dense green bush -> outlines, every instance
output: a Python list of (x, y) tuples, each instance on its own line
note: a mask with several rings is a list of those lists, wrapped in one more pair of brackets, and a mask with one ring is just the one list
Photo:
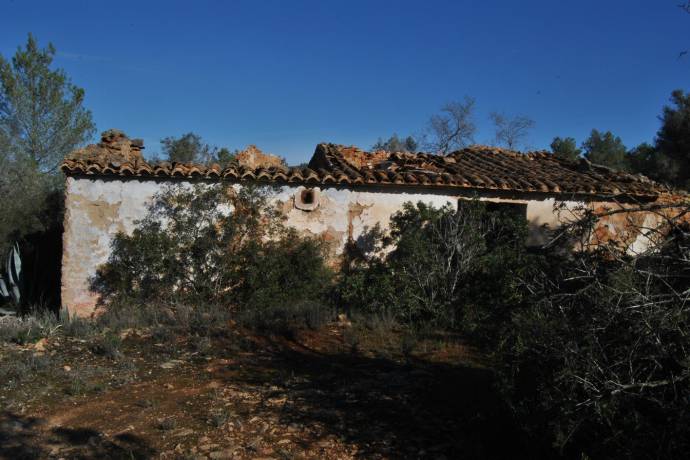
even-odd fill
[(248, 311), (255, 317), (264, 315), (271, 316), (275, 310), (289, 310), (297, 305), (318, 304), (324, 301), (331, 284), (331, 272), (325, 264), (323, 241), (304, 236), (284, 225), (284, 219), (270, 202), (272, 188), (245, 186), (237, 189), (226, 185), (199, 184), (191, 187), (180, 185), (171, 186), (156, 198), (147, 217), (140, 221), (131, 235), (120, 233), (114, 239), (110, 259), (99, 270), (92, 283), (107, 308), (120, 308), (124, 305), (156, 304), (171, 307), (177, 305), (206, 305), (233, 310), (241, 315)]
[(459, 202), (457, 210), (449, 205), (438, 208), (421, 203), (405, 205), (404, 209), (392, 216), (390, 234), (385, 234), (378, 228), (371, 229), (360, 241), (349, 246), (337, 289), (337, 298), (341, 304), (355, 310), (378, 314), (389, 309), (400, 322), (414, 326), (433, 325), (443, 328), (462, 329), (476, 336), (495, 334), (494, 325), (499, 325), (515, 303), (521, 302), (523, 296), (519, 287), (521, 277), (531, 269), (533, 261), (525, 245), (527, 230), (525, 217), (503, 209), (489, 210), (485, 203), (475, 200)]

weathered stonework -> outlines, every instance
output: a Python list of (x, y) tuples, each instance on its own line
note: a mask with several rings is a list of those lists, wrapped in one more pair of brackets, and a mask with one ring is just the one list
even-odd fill
[(252, 169), (263, 167), (284, 167), (284, 160), (276, 155), (268, 154), (263, 152), (254, 145), (250, 145), (244, 150), (238, 153), (236, 159), (238, 163)]

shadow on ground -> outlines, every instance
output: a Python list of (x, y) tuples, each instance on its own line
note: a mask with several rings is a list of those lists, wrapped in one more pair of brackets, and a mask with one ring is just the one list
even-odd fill
[[(213, 356), (182, 354), (175, 370), (161, 369), (148, 380), (139, 382), (136, 391), (127, 384), (97, 396), (80, 398), (67, 427), (53, 427), (38, 413), (33, 417), (0, 411), (0, 459), (68, 458), (73, 459), (112, 458), (180, 458), (181, 454), (197, 457), (228, 454), (239, 459), (267, 456), (274, 458), (337, 458), (490, 459), (551, 458), (551, 453), (528, 441), (494, 388), (492, 371), (469, 364), (463, 356), (430, 359), (389, 355), (375, 356), (347, 350), (340, 334), (317, 334), (299, 342), (250, 336), (243, 341), (218, 339), (213, 348)], [(176, 422), (175, 430), (151, 425), (160, 418)], [(68, 409), (57, 397), (50, 411), (54, 416)], [(110, 422), (109, 412), (123, 414)], [(125, 433), (133, 433), (107, 436), (103, 433)], [(151, 403), (140, 407), (139, 400)], [(173, 431), (189, 432), (180, 436)]]
[(274, 342), (266, 349), (262, 367), (246, 362), (248, 369), (239, 376), (233, 374), (232, 381), (236, 384), (238, 378), (255, 387), (270, 388), (263, 399), (285, 401), (280, 406), (265, 404), (263, 410), (278, 418), (281, 424), (314, 427), (321, 433), (320, 438), (335, 439), (356, 447), (356, 458), (466, 458), (473, 459), (496, 458), (538, 458), (548, 456), (526, 441), (493, 387), (493, 377), (490, 371), (474, 367), (435, 363), (414, 359), (402, 363), (384, 358), (374, 358), (352, 353), (322, 353), (298, 344), (288, 348)]
[(9, 412), (1, 412), (0, 417), (0, 459), (23, 460), (52, 457), (58, 458), (85, 459), (105, 458), (112, 459), (128, 459), (149, 458), (155, 453), (143, 440), (135, 436), (128, 434), (119, 435), (112, 440), (106, 440), (99, 432), (86, 428), (64, 428), (60, 427), (50, 428), (46, 427), (44, 420), (33, 417), (25, 417)]

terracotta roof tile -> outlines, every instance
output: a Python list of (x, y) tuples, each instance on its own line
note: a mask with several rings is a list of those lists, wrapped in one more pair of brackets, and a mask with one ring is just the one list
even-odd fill
[(137, 140), (130, 140), (119, 131), (111, 130), (104, 133), (101, 142), (70, 154), (62, 163), (61, 169), (66, 175), (194, 178), (205, 179), (258, 180), (272, 182), (315, 184), (340, 184), (353, 186), (371, 184), (389, 186), (393, 184), (428, 187), (496, 190), (558, 194), (579, 194), (601, 196), (620, 195), (651, 199), (669, 190), (640, 175), (633, 175), (592, 164), (583, 159), (573, 162), (559, 159), (546, 152), (520, 153), (498, 148), (483, 146), (472, 146), (444, 156), (421, 153), (408, 153), (366, 152), (356, 148), (329, 144), (319, 144), (307, 168), (288, 168), (277, 164), (255, 167), (234, 163), (222, 169), (218, 164), (204, 165), (162, 162), (157, 164), (148, 164), (141, 155), (142, 143)]

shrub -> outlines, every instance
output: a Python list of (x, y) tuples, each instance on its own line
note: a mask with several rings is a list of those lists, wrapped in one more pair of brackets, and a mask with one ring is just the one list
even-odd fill
[[(171, 186), (156, 197), (147, 217), (138, 223), (131, 235), (121, 233), (115, 236), (109, 261), (99, 269), (92, 283), (94, 289), (101, 294), (102, 303), (110, 310), (126, 309), (128, 305), (142, 306), (151, 304), (164, 305), (177, 311), (172, 316), (179, 318), (180, 309), (190, 305), (196, 308), (246, 312), (289, 310), (298, 305), (316, 305), (323, 301), (331, 283), (331, 272), (325, 264), (323, 241), (302, 235), (284, 225), (284, 218), (270, 202), (272, 189), (268, 187), (245, 186), (237, 188), (221, 184), (200, 184), (188, 187), (181, 185)], [(203, 317), (193, 315), (188, 317), (192, 323), (203, 323)]]
[(60, 324), (62, 333), (68, 336), (78, 338), (85, 338), (93, 335), (96, 331), (95, 324), (91, 319), (80, 317), (75, 314), (70, 314), (66, 308), (60, 311), (58, 317), (59, 324)]
[(122, 340), (119, 335), (112, 332), (106, 332), (91, 343), (91, 350), (94, 354), (106, 357), (112, 359), (116, 359), (120, 357), (121, 353), (120, 349), (122, 344)]
[(0, 317), (0, 342), (10, 342), (23, 345), (35, 342), (41, 338), (48, 337), (61, 333), (71, 337), (84, 338), (93, 334), (95, 330), (93, 321), (72, 315), (65, 309), (56, 314), (44, 309), (37, 309), (24, 316), (10, 316)]
[(61, 327), (60, 320), (52, 313), (45, 310), (38, 310), (29, 315), (23, 316), (14, 316), (0, 317), (0, 342), (11, 342), (23, 345), (30, 343), (35, 342), (41, 338), (50, 336), (56, 333)]
[(420, 202), (416, 205), (407, 202), (403, 210), (392, 216), (390, 234), (386, 235), (378, 228), (374, 228), (364, 237), (365, 247), (350, 244), (336, 293), (339, 302), (352, 308), (377, 314), (389, 310), (403, 323), (421, 327), (429, 324), (444, 328), (463, 329), (478, 336), (492, 334), (487, 325), (501, 322), (496, 317), (505, 315), (511, 305), (522, 300), (518, 279), (532, 266), (525, 246), (526, 228), (525, 218), (502, 210), (489, 210), (484, 203), (474, 200), (459, 203), (457, 210), (448, 205), (438, 209)]
[[(690, 245), (689, 226), (671, 221), (666, 236), (641, 256), (632, 257), (619, 247), (601, 246), (584, 251), (573, 252), (554, 247), (544, 255), (546, 270), (524, 283), (532, 294), (530, 300), (514, 309), (500, 341), (495, 342), (497, 363), (505, 394), (523, 426), (537, 439), (547, 439), (569, 458), (683, 458), (690, 448), (690, 307)], [(567, 232), (573, 237), (560, 240), (577, 241), (580, 236), (589, 234), (597, 218), (588, 216)]]
[[(539, 446), (544, 441), (568, 458), (683, 458), (690, 448), (690, 254), (690, 225), (681, 222), (686, 210), (680, 210), (675, 217), (664, 216), (666, 224), (652, 248), (634, 258), (620, 242), (591, 245), (597, 218), (591, 212), (558, 232), (551, 243), (536, 251), (524, 246), (525, 220), (501, 211), (493, 211), (476, 201), (461, 204), (457, 210), (409, 204), (393, 217), (389, 236), (374, 228), (360, 246), (350, 245), (336, 292), (339, 301), (373, 317), (389, 315), (415, 330), (428, 327), (458, 329), (493, 356), (503, 395), (514, 411), (518, 422)], [(346, 343), (355, 351), (363, 335), (346, 334)], [(415, 343), (401, 343), (403, 353), (409, 354)]]
[(42, 373), (50, 370), (53, 363), (49, 355), (29, 353), (11, 353), (6, 355), (0, 363), (0, 379), (6, 387), (12, 389), (20, 387), (24, 382), (34, 380)]
[(22, 344), (33, 342), (45, 335), (45, 330), (44, 326), (34, 318), (13, 317), (9, 316), (7, 317), (0, 317), (0, 342), (8, 342)]

